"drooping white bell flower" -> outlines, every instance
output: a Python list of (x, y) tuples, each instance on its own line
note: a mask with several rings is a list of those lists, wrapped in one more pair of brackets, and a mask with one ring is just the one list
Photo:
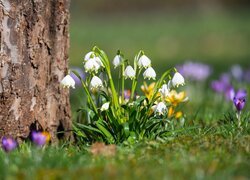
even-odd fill
[(167, 108), (164, 102), (159, 102), (159, 103), (153, 106), (154, 112), (154, 113), (158, 115), (162, 115), (166, 113), (167, 112)]
[(115, 68), (121, 65), (122, 59), (120, 55), (116, 55), (114, 58), (113, 62), (114, 68)]
[(125, 79), (130, 78), (131, 79), (135, 78), (135, 73), (136, 75), (135, 71), (132, 66), (128, 65), (130, 66), (127, 66), (124, 72), (124, 75)]
[(95, 61), (102, 67), (104, 67), (104, 66), (100, 58), (101, 57), (95, 57)]
[(143, 74), (144, 79), (149, 79), (150, 81), (151, 78), (154, 79), (156, 78), (156, 74), (155, 70), (151, 67), (147, 68)]
[(74, 90), (75, 86), (75, 82), (73, 78), (69, 75), (66, 75), (61, 81), (60, 83), (63, 87), (64, 89), (65, 87), (68, 88), (72, 87)]
[(168, 85), (167, 84), (163, 84), (161, 88), (160, 87), (159, 91), (163, 97), (167, 97), (169, 95), (170, 91), (170, 89)]
[(94, 75), (90, 82), (90, 88), (93, 92), (94, 91), (98, 89), (103, 87), (103, 83), (101, 79), (99, 77), (95, 76)]
[(93, 72), (93, 71), (97, 72), (100, 68), (101, 66), (100, 65), (96, 60), (96, 58), (90, 58), (89, 60), (85, 62), (84, 67), (85, 71), (88, 72)]
[(138, 63), (139, 68), (143, 67), (146, 68), (150, 66), (151, 64), (151, 60), (145, 55), (143, 55), (139, 58)]
[(100, 110), (103, 111), (105, 111), (109, 109), (110, 102), (107, 102), (102, 105)]
[(173, 77), (172, 79), (172, 83), (173, 87), (178, 87), (180, 85), (184, 85), (185, 83), (184, 77), (178, 72), (176, 72)]
[(88, 61), (91, 57), (92, 59), (94, 55), (94, 53), (95, 52), (91, 51), (87, 53), (84, 58), (84, 61)]

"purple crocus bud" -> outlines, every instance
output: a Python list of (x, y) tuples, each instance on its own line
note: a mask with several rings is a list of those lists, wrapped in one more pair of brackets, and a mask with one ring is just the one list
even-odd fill
[(13, 150), (17, 147), (17, 142), (12, 138), (10, 137), (6, 138), (8, 137), (3, 137), (2, 140), (2, 148), (3, 148), (5, 152), (9, 152)]
[(230, 100), (234, 101), (233, 100), (235, 96), (235, 92), (233, 87), (231, 86), (230, 86), (226, 88), (225, 92), (225, 96), (228, 101)]
[[(71, 71), (70, 75), (74, 80), (76, 84), (76, 86), (80, 86), (81, 84), (81, 82), (79, 78), (72, 72)], [(73, 67), (70, 69), (77, 71), (78, 73), (81, 77), (83, 80), (85, 77), (85, 75), (82, 69), (77, 67)]]
[(37, 132), (33, 131), (32, 134), (32, 140), (34, 143), (35, 144), (40, 147), (41, 147), (46, 144), (46, 135), (45, 135), (41, 132)]
[(236, 94), (233, 99), (234, 104), (238, 112), (239, 111), (240, 111), (244, 108), (246, 100), (247, 93), (246, 90), (240, 89)]

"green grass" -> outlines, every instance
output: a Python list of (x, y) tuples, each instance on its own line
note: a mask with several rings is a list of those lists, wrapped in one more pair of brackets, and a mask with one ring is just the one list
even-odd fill
[(250, 155), (249, 151), (250, 145), (250, 127), (239, 129), (235, 127), (231, 127), (226, 133), (223, 129), (229, 124), (225, 125), (202, 128), (198, 127), (175, 134), (171, 134), (164, 142), (156, 141), (147, 141), (138, 143), (132, 146), (124, 145), (118, 145), (116, 154), (110, 157), (106, 157), (101, 155), (94, 156), (89, 152), (89, 148), (85, 146), (81, 146), (49, 147), (45, 149), (38, 149), (25, 144), (17, 151), (7, 154), (0, 152), (0, 175), (1, 179), (137, 179), (141, 178), (146, 179), (237, 179), (239, 178), (246, 179), (250, 178), (249, 167), (250, 169)]

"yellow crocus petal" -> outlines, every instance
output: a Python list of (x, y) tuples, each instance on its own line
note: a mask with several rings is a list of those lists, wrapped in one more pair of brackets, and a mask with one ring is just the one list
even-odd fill
[(149, 99), (151, 99), (153, 95), (155, 84), (154, 82), (152, 83), (148, 86), (146, 82), (143, 83), (145, 84), (141, 86), (141, 90), (144, 92), (145, 96)]
[(174, 109), (171, 105), (171, 107), (169, 107), (168, 112), (168, 118), (170, 118), (174, 113)]
[(181, 111), (177, 111), (179, 112), (176, 112), (175, 117), (177, 119), (181, 118), (183, 114)]
[(176, 106), (180, 103), (185, 101), (187, 99), (186, 95), (187, 94), (183, 91), (179, 93), (178, 94), (175, 90), (171, 90), (173, 91), (170, 91), (169, 95), (166, 97), (166, 101), (170, 103), (174, 106)]
[(51, 137), (50, 133), (46, 131), (43, 131), (42, 133), (46, 138), (46, 142), (48, 143), (50, 141)]

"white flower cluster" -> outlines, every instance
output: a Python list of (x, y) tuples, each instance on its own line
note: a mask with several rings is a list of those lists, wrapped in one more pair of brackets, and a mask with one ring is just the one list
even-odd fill
[[(184, 85), (185, 83), (185, 81), (182, 75), (178, 72), (176, 72), (173, 77), (172, 80), (169, 81), (168, 84), (163, 84), (159, 90), (159, 91), (161, 95), (164, 99), (169, 96), (171, 87), (178, 87), (180, 85)], [(159, 102), (159, 103), (153, 106), (154, 113), (158, 115), (162, 115), (167, 112), (167, 107), (165, 103), (163, 102)]]
[[(137, 64), (138, 64), (139, 69), (144, 68), (146, 69), (143, 74), (144, 79), (154, 79), (156, 78), (156, 74), (155, 70), (151, 67), (151, 61), (146, 55), (142, 55), (138, 60)], [(124, 76), (127, 80), (127, 78), (133, 79), (134, 77), (135, 79), (136, 73), (133, 67), (129, 65), (130, 66), (127, 66), (124, 72)], [(119, 61), (117, 60), (116, 60), (117, 62)], [(114, 65), (116, 64), (114, 63), (113, 63)]]
[(100, 58), (101, 57), (96, 56), (94, 52), (90, 51), (92, 52), (87, 53), (84, 58), (84, 63), (83, 61), (85, 71), (88, 72), (93, 72), (97, 73), (100, 68), (103, 67), (103, 64)]

